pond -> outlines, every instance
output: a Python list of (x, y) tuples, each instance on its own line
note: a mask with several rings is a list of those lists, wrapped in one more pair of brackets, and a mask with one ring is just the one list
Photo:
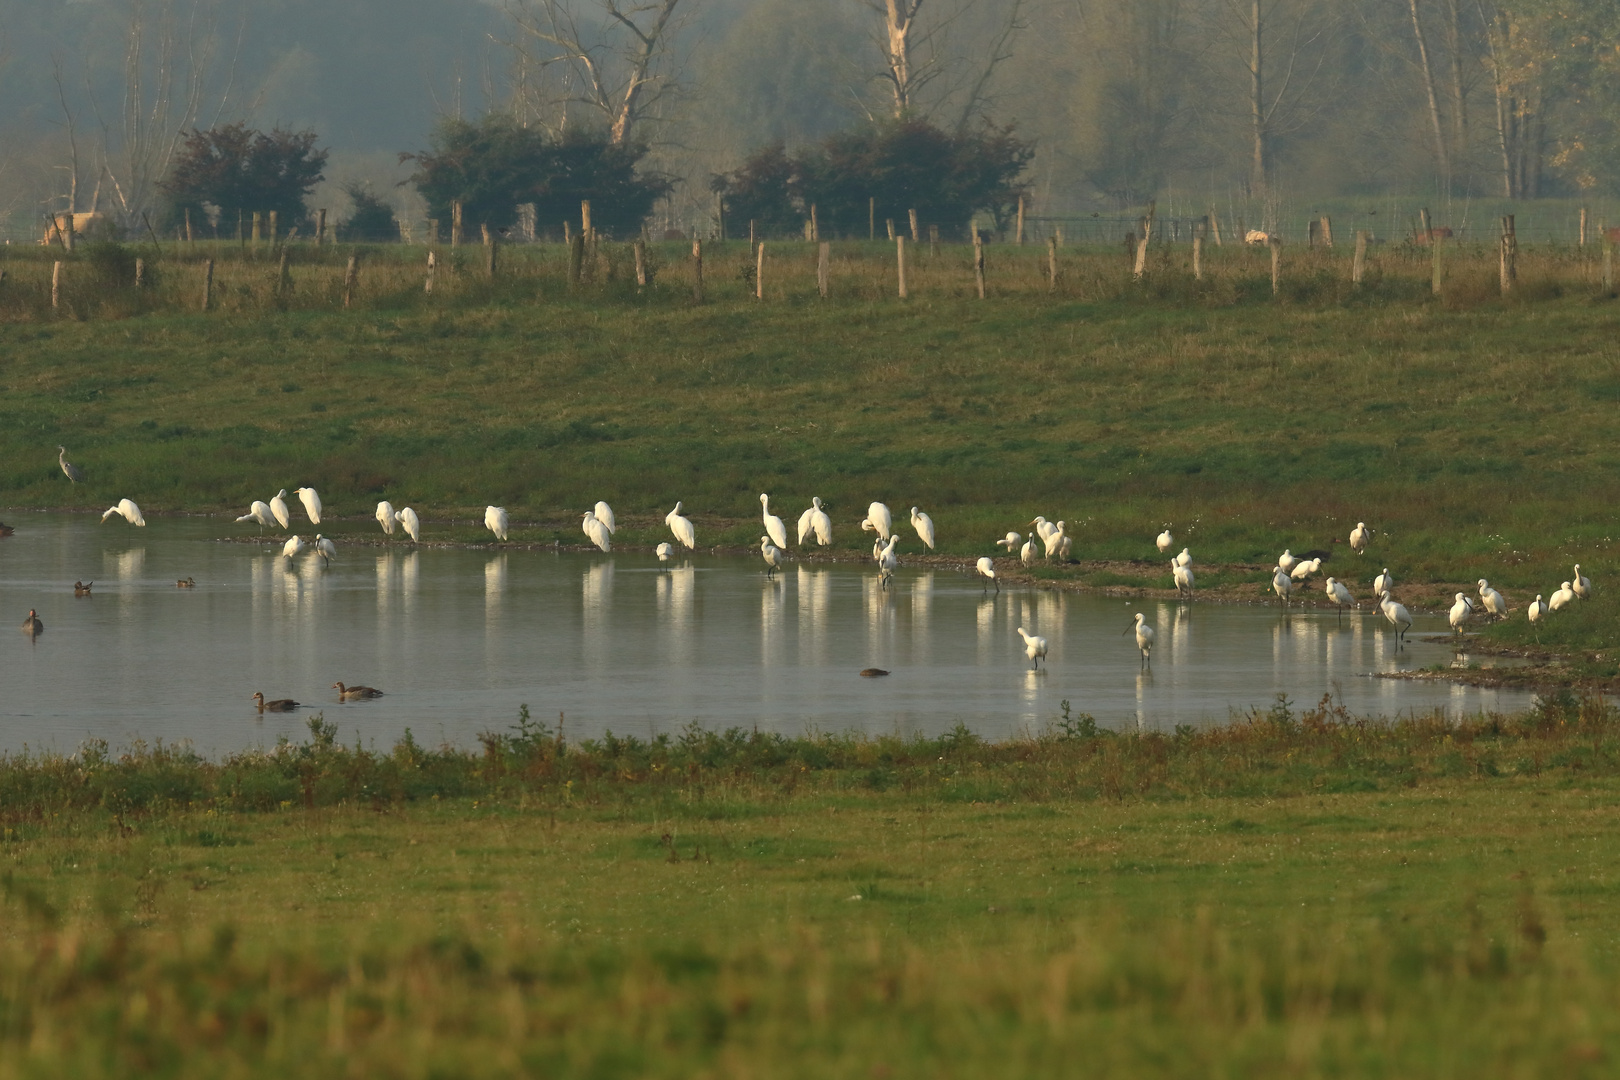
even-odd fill
[[(387, 747), (409, 727), (418, 741), (473, 746), (479, 731), (508, 729), (525, 703), (541, 722), (564, 720), (569, 738), (670, 733), (688, 724), (781, 731), (939, 733), (961, 722), (990, 739), (1041, 730), (1058, 719), (1063, 702), (1113, 728), (1218, 724), (1284, 694), (1302, 709), (1329, 693), (1357, 714), (1387, 715), (1440, 708), (1453, 715), (1528, 707), (1528, 693), (1368, 677), (1374, 672), (1453, 662), (1450, 646), (1412, 641), (1400, 652), (1377, 611), (1278, 613), (1275, 607), (1144, 601), (1044, 590), (983, 591), (976, 581), (950, 570), (902, 567), (885, 590), (872, 566), (797, 562), (768, 580), (758, 559), (699, 555), (661, 566), (651, 555), (345, 545), (329, 567), (306, 555), (290, 565), (275, 542), (227, 543), (255, 528), (215, 518), (149, 518), (145, 529), (83, 515), (12, 512), (16, 535), (0, 542), (0, 749), (74, 750), (82, 740), (188, 739), (209, 755), (306, 735), (307, 718), (319, 711), (339, 726), (341, 740)], [(1138, 610), (1157, 628), (1158, 642), (1146, 670), (1126, 629)], [(1018, 626), (1049, 639), (1048, 660), (1031, 672)], [(381, 699), (340, 704), (332, 682), (384, 689)], [(258, 715), (251, 694), (302, 702), (294, 713)], [(47, 627), (36, 639), (17, 629), (31, 607)], [(1445, 632), (1444, 616), (1419, 617), (1411, 634)], [(90, 597), (74, 597), (74, 580), (95, 580)], [(859, 677), (868, 666), (893, 672), (885, 678)]]

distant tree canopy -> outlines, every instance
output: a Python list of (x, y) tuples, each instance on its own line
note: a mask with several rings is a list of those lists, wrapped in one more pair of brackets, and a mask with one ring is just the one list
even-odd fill
[(1021, 191), (1019, 180), (1034, 155), (1034, 147), (1018, 139), (1010, 128), (990, 128), (954, 136), (921, 119), (903, 119), (835, 134), (793, 156), (778, 143), (755, 152), (737, 171), (715, 179), (713, 187), (726, 196), (727, 230), (739, 235), (750, 219), (770, 233), (798, 232), (814, 204), (822, 234), (865, 235), (868, 226), (869, 200), (875, 200), (876, 220), (904, 221), (914, 208), (922, 225), (937, 225), (945, 235), (963, 235), (974, 213), (989, 214), (999, 229)]
[(353, 209), (344, 223), (345, 232), (350, 238), (375, 242), (399, 240), (399, 227), (393, 207), (379, 198), (369, 184), (357, 181), (343, 183), (342, 188), (353, 204)]
[(510, 115), (491, 113), (478, 122), (443, 120), (434, 132), (429, 151), (401, 155), (401, 161), (413, 161), (418, 167), (410, 179), (428, 203), (428, 215), (449, 223), (452, 202), (461, 202), (464, 227), (508, 228), (515, 222), (520, 204), (534, 203), (538, 230), (561, 231), (563, 221), (579, 223), (582, 200), (592, 201), (592, 226), (609, 235), (627, 236), (637, 231), (657, 200), (668, 194), (672, 186), (668, 178), (637, 173), (647, 148), (634, 144), (612, 144), (605, 133), (573, 127), (554, 139), (538, 128), (524, 128)]
[(248, 218), (253, 212), (278, 213), (278, 227), (289, 228), (303, 221), (308, 213), (305, 201), (316, 184), (322, 180), (328, 151), (315, 148), (315, 132), (290, 132), (277, 128), (266, 134), (238, 123), (189, 133), (160, 185), (166, 197), (165, 217), (168, 224), (177, 224), (190, 209), (194, 226), (204, 225), (211, 207), (217, 214), (218, 229), (234, 231), (238, 214)]

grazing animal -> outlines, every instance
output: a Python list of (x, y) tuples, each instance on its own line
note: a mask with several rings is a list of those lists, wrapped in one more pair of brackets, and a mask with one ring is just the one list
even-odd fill
[(1479, 579), (1478, 584), (1479, 594), (1486, 610), (1493, 616), (1498, 618), (1505, 617), (1508, 611), (1507, 605), (1500, 592), (1489, 586), (1486, 579)]
[(986, 556), (978, 559), (975, 566), (975, 573), (982, 578), (986, 589), (993, 583), (999, 594), (999, 584), (992, 559)]
[(281, 528), (287, 528), (290, 524), (290, 512), (285, 497), (287, 493), (284, 487), (270, 501), (269, 505), (272, 515)]
[(27, 617), (23, 622), (21, 626), (22, 631), (31, 636), (36, 635), (42, 632), (44, 628), (43, 622), (38, 619), (35, 609), (30, 609)]
[(604, 552), (611, 552), (611, 535), (604, 522), (596, 517), (594, 511), (587, 511), (583, 514), (582, 523), (582, 530), (597, 547)]
[[(1156, 635), (1154, 628), (1145, 623), (1145, 616), (1141, 613), (1136, 613), (1134, 621), (1135, 640), (1144, 664), (1150, 663), (1152, 649)], [(1133, 627), (1126, 627), (1128, 632)]]
[(1020, 544), (1023, 538), (1021, 534), (1017, 532), (1009, 531), (1004, 538), (995, 542), (997, 546), (1002, 546), (1011, 554)]
[(769, 506), (769, 496), (766, 492), (759, 495), (762, 508), (762, 519), (768, 536), (778, 548), (786, 548), (788, 543), (785, 525), (780, 517), (771, 513)]
[(767, 578), (774, 578), (775, 571), (783, 564), (783, 551), (773, 543), (771, 536), (767, 535), (761, 537), (761, 555), (767, 566)]
[(1574, 577), (1572, 583), (1572, 589), (1576, 597), (1583, 600), (1591, 597), (1591, 583), (1589, 578), (1582, 576), (1579, 564), (1574, 564)]
[(257, 702), (257, 711), (261, 714), (265, 712), (291, 712), (300, 706), (300, 702), (290, 699), (282, 699), (266, 700), (261, 692), (257, 692), (251, 697)]
[(598, 501), (593, 508), (593, 513), (597, 518), (607, 529), (609, 533), (616, 533), (616, 521), (613, 510), (605, 501)]
[(1564, 581), (1558, 590), (1553, 593), (1549, 603), (1549, 611), (1556, 612), (1573, 603), (1575, 598), (1570, 582)]
[(892, 532), (892, 513), (885, 503), (875, 501), (869, 504), (867, 516), (861, 524), (862, 531), (875, 531), (879, 539), (887, 541)]
[(285, 542), (281, 555), (288, 560), (289, 564), (304, 549), (305, 545), (303, 541), (299, 535), (295, 534)]
[(1537, 622), (1549, 613), (1549, 605), (1543, 601), (1541, 594), (1537, 594), (1534, 600), (1527, 610), (1528, 620), (1533, 623)]
[(1455, 635), (1460, 635), (1463, 627), (1474, 612), (1473, 604), (1464, 593), (1459, 592), (1455, 594), (1454, 603), (1448, 613), (1448, 621)]
[(1173, 545), (1174, 539), (1168, 523), (1165, 528), (1156, 538), (1156, 544), (1158, 551), (1162, 554), (1168, 552)]
[(66, 246), (66, 234), (70, 233), (81, 237), (110, 220), (104, 215), (95, 211), (88, 212), (61, 212), (50, 215), (44, 229), (40, 245), (48, 247), (53, 243), (60, 243)]
[(87, 583), (76, 580), (74, 584), (74, 593), (76, 597), (90, 596), (93, 585), (93, 582)]
[(420, 520), (416, 512), (411, 507), (405, 507), (399, 511), (398, 518), (401, 525), (413, 542), (418, 542), (420, 533)]
[(1246, 231), (1244, 239), (1246, 244), (1260, 246), (1266, 246), (1271, 242), (1272, 236), (1263, 230), (1250, 230)]
[(261, 533), (263, 528), (276, 524), (275, 519), (269, 505), (261, 500), (256, 500), (251, 503), (248, 514), (235, 518), (236, 523), (251, 520), (259, 524)]
[(918, 536), (931, 551), (935, 548), (935, 526), (928, 513), (920, 512), (917, 507), (913, 506), (910, 513), (910, 521)]
[(383, 692), (372, 687), (366, 686), (346, 686), (342, 681), (333, 683), (332, 687), (338, 690), (340, 699), (344, 701), (352, 700), (369, 699), (383, 696)]
[(1032, 660), (1032, 670), (1039, 667), (1039, 661), (1047, 656), (1048, 648), (1047, 640), (1043, 637), (1027, 633), (1022, 626), (1017, 628), (1017, 633), (1024, 639), (1026, 656)]
[(506, 510), (502, 507), (490, 505), (486, 507), (484, 518), (484, 524), (494, 535), (498, 541), (503, 542), (508, 539), (508, 530), (509, 520)]
[(1192, 597), (1195, 581), (1194, 574), (1190, 567), (1172, 560), (1171, 565), (1174, 580), (1178, 593), (1185, 597)]
[(79, 466), (65, 461), (65, 447), (59, 444), (59, 463), (62, 470), (69, 480), (75, 484), (81, 482), (85, 479), (85, 473)]
[(386, 535), (392, 536), (398, 521), (398, 514), (389, 501), (383, 500), (378, 503), (374, 516), (384, 531)]
[(317, 525), (321, 523), (322, 503), (315, 489), (311, 487), (302, 487), (295, 490), (302, 504), (311, 523)]
[(1358, 522), (1356, 528), (1350, 532), (1349, 545), (1358, 555), (1364, 554), (1370, 537), (1371, 531), (1367, 529), (1364, 522)]
[(1380, 574), (1375, 577), (1373, 584), (1375, 596), (1381, 598), (1390, 594), (1394, 583), (1388, 568), (1384, 568)]
[(103, 522), (115, 514), (122, 516), (133, 526), (144, 527), (146, 523), (138, 505), (129, 499), (124, 498), (115, 506), (108, 509), (102, 516)]
[(1404, 635), (1412, 624), (1412, 618), (1406, 607), (1396, 601), (1387, 593), (1382, 596), (1379, 607), (1383, 615), (1397, 631), (1398, 649), (1404, 642)]
[(678, 501), (672, 511), (666, 515), (665, 522), (678, 542), (690, 550), (695, 549), (696, 538), (694, 526), (690, 519), (681, 514), (683, 504)]

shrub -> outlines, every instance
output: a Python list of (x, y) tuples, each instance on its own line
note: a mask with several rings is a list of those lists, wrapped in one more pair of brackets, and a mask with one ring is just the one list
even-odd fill
[(348, 181), (341, 187), (353, 204), (353, 209), (343, 226), (349, 238), (374, 242), (398, 240), (399, 228), (393, 207), (379, 198), (369, 184), (357, 181)]
[(167, 195), (166, 222), (175, 225), (191, 210), (194, 225), (207, 220), (211, 209), (216, 223), (230, 231), (239, 215), (275, 211), (278, 215), (278, 227), (290, 227), (303, 221), (307, 213), (305, 200), (320, 179), (329, 152), (315, 149), (316, 134), (312, 131), (290, 132), (277, 128), (266, 134), (239, 123), (189, 133), (160, 186)]

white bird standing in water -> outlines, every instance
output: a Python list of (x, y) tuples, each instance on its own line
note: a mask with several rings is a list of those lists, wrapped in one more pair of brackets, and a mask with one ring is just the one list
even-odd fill
[(407, 506), (398, 512), (398, 519), (407, 534), (413, 542), (419, 542), (420, 534), (420, 519), (415, 510)]
[(335, 560), (336, 554), (336, 546), (330, 538), (324, 538), (321, 534), (317, 534), (313, 546), (314, 553), (322, 560), (323, 565)]
[(1287, 607), (1292, 586), (1292, 580), (1289, 574), (1280, 566), (1275, 570), (1271, 586), (1286, 608)]
[(1041, 550), (1037, 547), (1038, 535), (1032, 532), (1020, 550), (1020, 560), (1026, 566), (1032, 565)]
[(235, 518), (237, 522), (252, 520), (257, 522), (262, 528), (276, 524), (269, 505), (262, 501), (256, 500), (251, 504), (248, 514)]
[(910, 513), (910, 521), (918, 536), (931, 551), (935, 548), (935, 529), (933, 521), (927, 513), (919, 511), (918, 507), (912, 506)]
[(767, 535), (778, 548), (785, 549), (788, 544), (786, 529), (781, 518), (771, 513), (769, 505), (769, 494), (763, 493), (759, 496), (762, 507), (762, 518)]
[(110, 508), (102, 515), (102, 522), (106, 521), (110, 516), (116, 514), (121, 516), (133, 526), (144, 527), (146, 523), (138, 505), (128, 498), (122, 498), (117, 505)]
[(1358, 522), (1356, 528), (1349, 534), (1349, 545), (1358, 555), (1364, 553), (1370, 537), (1370, 531), (1366, 527), (1364, 522)]
[(604, 552), (611, 552), (611, 536), (604, 522), (595, 516), (594, 511), (587, 511), (583, 514), (582, 525), (582, 530), (593, 543)]
[(683, 504), (678, 501), (674, 508), (665, 518), (665, 523), (670, 529), (676, 540), (689, 550), (695, 549), (695, 529), (691, 520), (681, 514)]
[(1026, 656), (1032, 660), (1032, 669), (1039, 668), (1039, 660), (1046, 657), (1048, 649), (1047, 640), (1043, 637), (1027, 633), (1021, 625), (1016, 631), (1024, 639)]
[(1178, 593), (1186, 597), (1192, 597), (1195, 581), (1194, 574), (1189, 565), (1180, 564), (1173, 559), (1170, 564)]
[(320, 524), (322, 513), (322, 504), (317, 492), (313, 487), (301, 487), (295, 491), (304, 507), (310, 522), (314, 524)]
[(898, 565), (895, 549), (899, 541), (898, 535), (893, 533), (879, 555), (877, 560), (880, 571), (880, 581), (884, 588), (888, 583)]
[(1173, 545), (1174, 539), (1169, 527), (1168, 523), (1165, 528), (1156, 538), (1156, 544), (1158, 551), (1162, 554), (1167, 553)]
[(1009, 554), (1017, 549), (1022, 539), (1022, 535), (1019, 532), (1009, 531), (1004, 538), (995, 542), (997, 546), (1005, 547)]
[[(1136, 646), (1140, 651), (1144, 665), (1150, 662), (1152, 649), (1156, 635), (1154, 628), (1146, 624), (1144, 614), (1139, 612), (1135, 614), (1134, 625)], [(1133, 627), (1126, 627), (1128, 632)]]
[(1573, 603), (1576, 598), (1569, 581), (1564, 581), (1558, 590), (1553, 593), (1548, 606), (1551, 612), (1556, 612)]
[(783, 551), (773, 543), (772, 537), (767, 535), (761, 537), (761, 554), (768, 568), (767, 573), (767, 578), (773, 578), (775, 571), (783, 564)]
[(398, 515), (389, 501), (383, 500), (378, 503), (374, 516), (387, 535), (393, 535), (398, 519)]
[(300, 536), (295, 534), (286, 541), (281, 553), (290, 563), (297, 555), (303, 551), (305, 545)]
[(1192, 559), (1188, 548), (1184, 547), (1180, 553), (1175, 558), (1175, 564), (1183, 567), (1190, 566)]
[(610, 534), (616, 533), (616, 522), (613, 510), (605, 501), (597, 501), (592, 511), (596, 519), (602, 523)]
[(1335, 604), (1341, 615), (1345, 609), (1354, 605), (1354, 595), (1341, 583), (1335, 578), (1330, 576), (1325, 583), (1324, 590), (1329, 599)]
[(1534, 623), (1546, 616), (1549, 610), (1549, 605), (1543, 601), (1541, 594), (1537, 594), (1534, 600), (1527, 610), (1528, 621)]
[(290, 524), (290, 513), (285, 497), (287, 493), (284, 487), (269, 502), (270, 510), (281, 528), (286, 529)]
[(1391, 596), (1385, 593), (1380, 602), (1380, 609), (1385, 618), (1397, 629), (1398, 649), (1404, 642), (1404, 635), (1412, 624), (1412, 617), (1405, 606), (1395, 601)]
[(1460, 636), (1463, 627), (1474, 613), (1473, 605), (1464, 592), (1457, 592), (1455, 596), (1454, 603), (1448, 613), (1448, 620), (1455, 636)]
[(672, 558), (675, 553), (674, 546), (667, 542), (661, 542), (654, 551), (660, 563), (666, 563)]
[(1489, 586), (1486, 579), (1479, 579), (1478, 584), (1479, 594), (1486, 610), (1495, 617), (1502, 618), (1507, 616), (1508, 610), (1506, 603), (1500, 592)]
[(1576, 597), (1580, 599), (1589, 599), (1591, 592), (1591, 580), (1580, 573), (1580, 564), (1574, 564), (1574, 577), (1572, 583), (1572, 588)]
[(892, 532), (892, 513), (885, 503), (875, 501), (869, 504), (867, 517), (861, 523), (862, 531), (875, 531), (879, 539), (887, 541)]
[(506, 510), (501, 507), (491, 505), (486, 507), (484, 518), (484, 525), (493, 533), (497, 540), (503, 542), (508, 539), (508, 530), (509, 520)]
[(999, 582), (994, 567), (993, 561), (989, 556), (978, 558), (975, 568), (976, 575), (982, 578), (986, 589), (993, 583), (999, 594)]
[(1394, 582), (1388, 568), (1384, 568), (1380, 574), (1375, 577), (1373, 587), (1375, 595), (1381, 599), (1391, 593)]

